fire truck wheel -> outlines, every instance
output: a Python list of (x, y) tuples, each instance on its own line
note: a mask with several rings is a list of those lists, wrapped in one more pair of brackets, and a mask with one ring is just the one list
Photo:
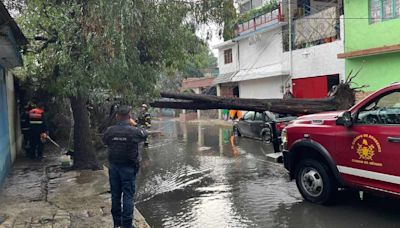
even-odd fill
[(331, 204), (337, 189), (334, 178), (332, 180), (328, 167), (322, 162), (312, 159), (307, 159), (303, 160), (297, 165), (295, 174), (296, 178), (296, 183), (298, 188), (304, 199), (313, 203), (322, 204)]

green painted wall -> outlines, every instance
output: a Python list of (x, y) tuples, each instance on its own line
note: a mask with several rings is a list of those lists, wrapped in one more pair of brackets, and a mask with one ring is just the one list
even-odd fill
[[(345, 14), (345, 52), (349, 52), (353, 51), (390, 45), (400, 44), (400, 18), (370, 24), (369, 18), (369, 0), (344, 0)], [(358, 77), (354, 81), (361, 85), (367, 84), (371, 86), (364, 91), (375, 91), (395, 81), (400, 81), (400, 51), (399, 53), (383, 54), (373, 56), (348, 59), (346, 59), (346, 75), (348, 75), (351, 70), (356, 71), (364, 61), (364, 66)]]
[(345, 18), (345, 51), (347, 52), (357, 50), (377, 47), (381, 47), (385, 45), (392, 45), (400, 43), (400, 18), (370, 24), (368, 17), (369, 17), (369, 0), (344, 0)]
[(349, 71), (355, 69), (352, 71), (357, 71), (364, 61), (364, 65), (362, 70), (354, 81), (355, 82), (360, 85), (369, 85), (369, 87), (363, 90), (368, 91), (375, 91), (394, 82), (400, 82), (400, 53), (392, 53), (390, 54), (386, 54), (366, 57), (350, 59), (346, 60), (346, 75), (348, 75)]

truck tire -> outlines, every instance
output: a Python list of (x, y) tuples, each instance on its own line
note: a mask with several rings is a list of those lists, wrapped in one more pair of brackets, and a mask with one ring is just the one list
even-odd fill
[(333, 179), (327, 166), (322, 162), (312, 159), (306, 159), (301, 161), (296, 167), (295, 175), (296, 179), (296, 184), (300, 192), (304, 199), (308, 201), (313, 203), (326, 205), (332, 203), (335, 197), (338, 190), (335, 180)]

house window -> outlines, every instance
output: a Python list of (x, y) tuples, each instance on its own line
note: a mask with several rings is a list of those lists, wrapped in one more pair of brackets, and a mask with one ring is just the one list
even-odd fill
[(224, 50), (224, 63), (227, 64), (232, 63), (232, 49), (226, 49), (228, 50)]
[(369, 0), (370, 21), (370, 23), (374, 23), (396, 18), (400, 18), (400, 0)]

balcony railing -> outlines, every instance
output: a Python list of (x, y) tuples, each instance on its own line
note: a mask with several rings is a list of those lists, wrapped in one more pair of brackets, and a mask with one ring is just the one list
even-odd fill
[(245, 34), (249, 33), (268, 26), (274, 24), (285, 21), (284, 20), (284, 16), (282, 13), (281, 5), (280, 3), (276, 10), (275, 9), (270, 12), (262, 14), (263, 15), (258, 15), (249, 20), (245, 22), (239, 23), (235, 25), (235, 37)]
[(338, 9), (337, 7), (331, 7), (314, 14), (307, 16), (301, 18), (294, 21), (293, 25), (294, 25), (293, 43), (294, 49), (301, 48), (307, 46), (311, 46), (331, 42), (335, 40), (340, 38), (340, 23)]

